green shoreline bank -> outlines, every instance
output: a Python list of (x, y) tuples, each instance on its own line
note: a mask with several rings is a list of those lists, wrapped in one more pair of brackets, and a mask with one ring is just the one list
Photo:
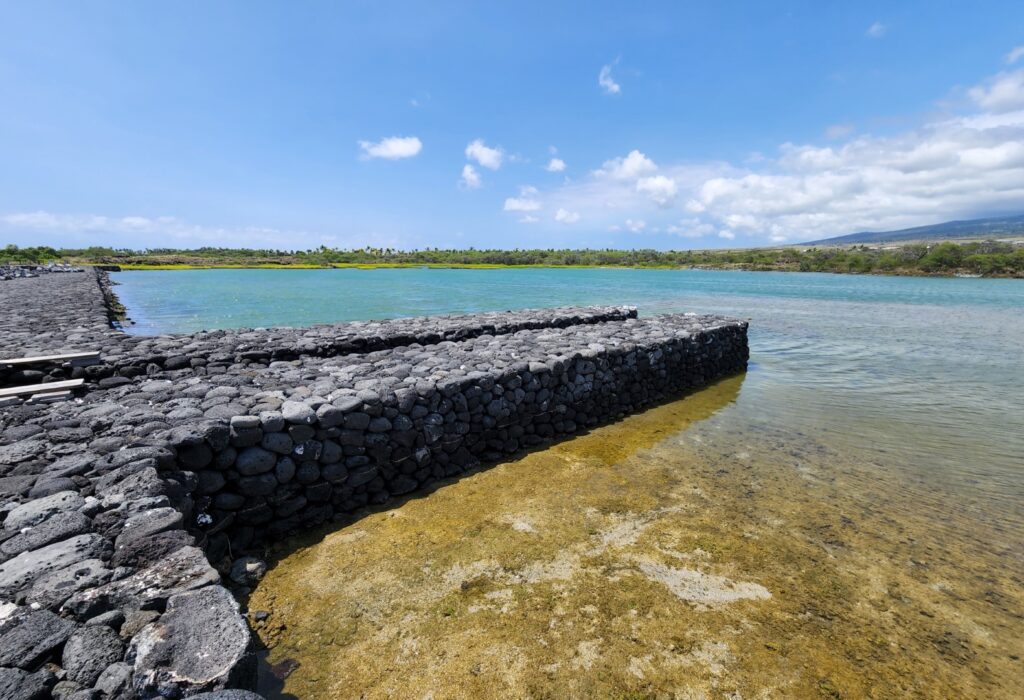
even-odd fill
[(964, 276), (1024, 278), (1024, 243), (993, 240), (976, 240), (967, 242), (915, 243), (882, 246), (749, 248), (720, 250), (584, 249), (403, 250), (372, 248), (345, 250), (325, 248), (303, 251), (222, 248), (129, 250), (100, 247), (77, 249), (40, 246), (25, 249), (10, 245), (0, 249), (0, 264), (63, 261), (78, 265), (115, 265), (125, 270), (258, 269), (391, 269), (414, 268), (466, 269), (562, 268), (685, 269), (797, 272), (821, 272), (907, 276)]

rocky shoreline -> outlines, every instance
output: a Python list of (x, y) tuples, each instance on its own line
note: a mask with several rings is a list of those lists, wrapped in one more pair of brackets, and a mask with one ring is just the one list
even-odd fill
[(638, 319), (632, 307), (567, 308), (326, 325), (303, 329), (253, 329), (152, 337), (128, 336), (111, 327), (113, 295), (105, 272), (18, 279), (0, 288), (0, 358), (68, 350), (100, 350), (102, 362), (93, 366), (0, 372), (0, 386), (75, 378), (87, 380), (81, 397), (60, 403), (8, 405), (0, 414), (0, 698), (252, 698), (256, 667), (246, 613), (237, 601), (262, 575), (261, 544), (329, 520), (352, 520), (365, 508), (643, 408), (745, 368), (748, 355), (745, 323), (716, 316), (676, 315)]

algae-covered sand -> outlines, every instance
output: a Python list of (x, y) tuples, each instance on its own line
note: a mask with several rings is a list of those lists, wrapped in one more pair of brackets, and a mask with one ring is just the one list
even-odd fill
[(1022, 685), (1022, 606), (1020, 553), (953, 512), (940, 527), (926, 505), (909, 509), (883, 469), (842, 456), (808, 438), (759, 429), (738, 433), (712, 416), (735, 399), (742, 379), (735, 377), (681, 400), (478, 473), (353, 523), (279, 545), (279, 558), (248, 601), (255, 628), (269, 650), (263, 690), (284, 698), (507, 698), (1008, 697)]

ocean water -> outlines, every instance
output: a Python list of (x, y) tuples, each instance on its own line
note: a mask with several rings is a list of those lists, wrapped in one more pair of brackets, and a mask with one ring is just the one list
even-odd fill
[[(1007, 697), (1024, 685), (1024, 387), (1024, 285), (1019, 281), (708, 271), (552, 269), (466, 271), (418, 270), (207, 271), (124, 272), (111, 275), (138, 333), (184, 332), (205, 328), (282, 325), (572, 304), (636, 304), (642, 314), (682, 311), (722, 313), (750, 320), (751, 365), (747, 373), (692, 396), (457, 482), (434, 494), (333, 532), (286, 544), (253, 598), (288, 629), (259, 629), (287, 680), (269, 689), (281, 697), (332, 697), (341, 681), (368, 697), (434, 693), (440, 697), (579, 696), (657, 693), (803, 697)], [(531, 492), (507, 493), (509, 482), (531, 473)], [(340, 573), (335, 586), (304, 573), (317, 568)], [(652, 616), (677, 620), (674, 629), (646, 621)], [(464, 653), (434, 637), (462, 638)], [(443, 660), (430, 650), (439, 645), (453, 648)], [(720, 592), (719, 598), (694, 597), (693, 590)], [(375, 653), (383, 660), (372, 668), (361, 661)], [(580, 507), (565, 510), (566, 491)], [(309, 643), (329, 636), (327, 648)]]

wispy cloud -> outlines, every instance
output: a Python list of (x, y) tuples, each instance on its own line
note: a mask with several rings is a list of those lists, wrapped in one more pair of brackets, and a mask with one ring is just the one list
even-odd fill
[(366, 159), (380, 158), (391, 160), (395, 160), (413, 157), (420, 153), (422, 149), (422, 142), (416, 136), (408, 137), (395, 136), (384, 138), (378, 142), (360, 141), (358, 143), (362, 151), (361, 158)]
[(836, 140), (842, 139), (852, 134), (855, 129), (854, 125), (843, 123), (829, 125), (824, 132), (825, 139)]
[(612, 75), (612, 69), (617, 60), (611, 64), (606, 64), (599, 70), (598, 83), (605, 94), (612, 95), (616, 95), (621, 93), (621, 85), (616, 81)]
[(1013, 65), (1024, 56), (1024, 46), (1017, 46), (1007, 53), (1004, 60), (1007, 65)]
[(15, 212), (0, 215), (0, 234), (7, 240), (18, 242), (26, 238), (34, 244), (47, 244), (74, 247), (84, 247), (93, 245), (137, 247), (194, 247), (205, 246), (285, 249), (309, 248), (321, 245), (332, 247), (361, 247), (371, 243), (396, 247), (408, 247), (409, 241), (398, 237), (369, 232), (342, 235), (308, 230), (253, 226), (215, 226), (191, 223), (173, 216), (114, 216), (91, 214), (66, 214), (39, 210), (28, 212)]
[(486, 146), (482, 139), (476, 139), (466, 146), (465, 153), (466, 158), (476, 162), (483, 167), (493, 170), (498, 170), (501, 166), (503, 161), (504, 153), (500, 147), (494, 148)]
[(542, 203), (536, 197), (538, 190), (532, 186), (521, 186), (519, 197), (511, 197), (506, 199), (504, 203), (503, 210), (509, 212), (533, 212), (542, 209)]
[(557, 222), (567, 224), (573, 224), (579, 221), (581, 217), (579, 213), (577, 212), (570, 211), (564, 208), (559, 208), (554, 215), (554, 220)]
[(875, 39), (879, 39), (885, 36), (888, 30), (888, 27), (880, 21), (876, 21), (869, 26), (869, 27), (866, 31), (866, 36)]
[(482, 181), (478, 171), (470, 164), (465, 164), (462, 171), (459, 183), (462, 188), (469, 189), (477, 189), (481, 187)]

